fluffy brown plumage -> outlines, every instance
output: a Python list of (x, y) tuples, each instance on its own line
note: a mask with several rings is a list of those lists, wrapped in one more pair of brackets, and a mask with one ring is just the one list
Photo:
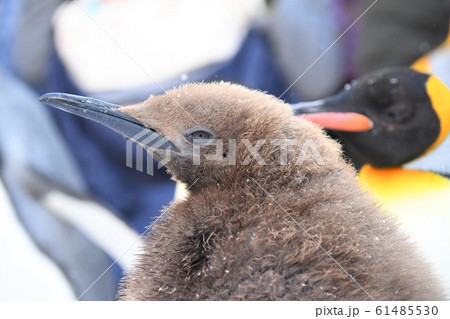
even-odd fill
[[(126, 107), (121, 110), (162, 134), (179, 148), (183, 156), (174, 156), (166, 165), (173, 176), (191, 186), (188, 198), (174, 203), (163, 212), (163, 216), (146, 238), (144, 250), (136, 266), (123, 280), (119, 294), (120, 300), (372, 300), (439, 300), (444, 298), (441, 288), (425, 264), (395, 225), (359, 187), (354, 170), (342, 160), (340, 147), (313, 124), (293, 116), (288, 105), (271, 96), (235, 85), (225, 84), (192, 84), (170, 91), (164, 95), (150, 98), (142, 104)], [(218, 139), (224, 139), (224, 150), (221, 158), (214, 161), (203, 160), (200, 165), (192, 165), (192, 145), (184, 136), (193, 128), (207, 129)], [(298, 144), (287, 148), (287, 165), (280, 165), (281, 147), (266, 143), (258, 150), (266, 165), (259, 165), (253, 156), (248, 166), (241, 164), (250, 153), (242, 141), (247, 138), (254, 146), (258, 140), (297, 139)], [(229, 165), (230, 151), (229, 139), (236, 139), (236, 165)], [(202, 154), (215, 153), (216, 147), (202, 146)]]

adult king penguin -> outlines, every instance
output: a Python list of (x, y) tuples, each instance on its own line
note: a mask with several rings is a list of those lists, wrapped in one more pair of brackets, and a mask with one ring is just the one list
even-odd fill
[(319, 101), (300, 103), (292, 106), (295, 113), (335, 132), (340, 138), (351, 146), (364, 158), (367, 164), (362, 167), (359, 173), (360, 181), (372, 190), (378, 198), (398, 219), (403, 229), (418, 243), (426, 257), (431, 261), (435, 269), (446, 284), (448, 293), (450, 293), (450, 257), (448, 253), (450, 249), (450, 170), (450, 91), (446, 85), (435, 76), (417, 72), (408, 68), (389, 68), (372, 73), (357, 80), (336, 95)]
[(190, 84), (149, 99), (142, 103), (124, 107), (89, 98), (57, 93), (44, 94), (41, 101), (66, 111), (101, 123), (139, 143), (158, 160), (163, 162), (174, 178), (190, 185), (188, 198), (175, 202), (167, 208), (148, 236), (139, 262), (123, 281), (118, 297), (123, 300), (386, 300), (437, 300), (445, 298), (439, 283), (396, 226), (360, 188), (353, 169), (342, 159), (339, 145), (327, 137), (317, 126), (294, 116), (289, 106), (274, 97), (236, 85), (224, 84)]

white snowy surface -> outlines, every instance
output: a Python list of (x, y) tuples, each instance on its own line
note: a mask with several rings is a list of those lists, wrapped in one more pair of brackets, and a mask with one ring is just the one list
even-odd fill
[(0, 181), (0, 253), (1, 257), (0, 268), (0, 300), (74, 300), (76, 298), (68, 281), (60, 269), (44, 254), (39, 250), (23, 227), (14, 210), (7, 193), (1, 180)]

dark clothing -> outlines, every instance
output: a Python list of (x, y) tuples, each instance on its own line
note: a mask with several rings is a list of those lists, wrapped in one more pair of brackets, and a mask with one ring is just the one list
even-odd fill
[[(378, 69), (394, 66), (409, 66), (418, 58), (442, 43), (445, 39), (449, 31), (450, 1), (446, 0), (403, 0), (387, 1), (381, 0), (376, 3), (364, 16), (361, 20), (361, 34), (357, 51), (357, 69), (358, 77)], [(374, 0), (363, 0), (363, 7), (369, 7)]]

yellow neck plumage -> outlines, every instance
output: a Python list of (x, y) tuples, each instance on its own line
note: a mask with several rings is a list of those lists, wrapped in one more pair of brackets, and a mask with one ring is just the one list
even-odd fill
[(420, 197), (427, 193), (434, 193), (444, 191), (450, 194), (450, 180), (435, 173), (417, 170), (404, 169), (399, 167), (378, 169), (369, 165), (364, 165), (360, 171), (359, 176), (360, 181), (363, 187), (370, 190), (385, 201), (395, 201)]

